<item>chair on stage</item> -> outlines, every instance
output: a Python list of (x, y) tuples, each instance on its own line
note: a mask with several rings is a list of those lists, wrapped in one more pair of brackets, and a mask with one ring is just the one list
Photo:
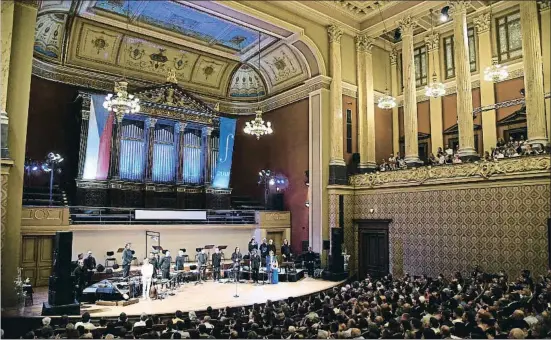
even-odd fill
[(114, 251), (107, 251), (106, 253), (105, 268), (112, 268), (116, 263), (117, 265), (117, 260), (114, 256)]

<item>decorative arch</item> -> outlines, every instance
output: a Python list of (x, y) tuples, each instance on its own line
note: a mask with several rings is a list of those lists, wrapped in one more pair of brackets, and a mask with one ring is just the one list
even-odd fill
[(232, 74), (228, 83), (227, 94), (227, 98), (234, 100), (252, 101), (257, 99), (258, 97), (265, 98), (268, 94), (266, 83), (264, 78), (255, 68), (248, 64), (238, 64)]
[(305, 35), (301, 35), (300, 39), (291, 44), (298, 50), (299, 50), (305, 59), (310, 69), (311, 75), (309, 76), (313, 77), (319, 75), (327, 76), (327, 70), (324, 59), (319, 49), (312, 39)]

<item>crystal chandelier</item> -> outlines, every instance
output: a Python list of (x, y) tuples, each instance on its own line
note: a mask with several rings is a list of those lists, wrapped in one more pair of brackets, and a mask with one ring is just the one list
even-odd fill
[(432, 82), (427, 86), (425, 86), (425, 94), (426, 96), (436, 98), (444, 96), (446, 92), (445, 86), (443, 83), (437, 82), (437, 79), (435, 73), (433, 76), (433, 82)]
[(498, 64), (498, 60), (496, 57), (492, 58), (492, 65), (487, 67), (484, 71), (484, 81), (499, 82), (505, 80), (509, 75), (507, 68), (507, 66)]
[(271, 127), (271, 122), (265, 122), (262, 118), (262, 111), (258, 109), (255, 113), (255, 119), (249, 122), (246, 122), (246, 127), (245, 125), (244, 131), (246, 134), (255, 135), (257, 139), (260, 139), (260, 136), (267, 135), (273, 133), (273, 129)]
[(391, 96), (388, 92), (389, 91), (385, 91), (385, 94), (379, 98), (378, 103), (378, 107), (382, 109), (393, 109), (395, 106), (396, 108), (396, 102), (395, 98)]
[(115, 113), (124, 114), (136, 113), (140, 111), (139, 99), (128, 93), (127, 88), (128, 83), (123, 81), (119, 82), (115, 82), (115, 86), (114, 88), (116, 95), (111, 94), (111, 93), (107, 95), (103, 104), (104, 108)]
[[(260, 139), (260, 136), (267, 135), (273, 133), (270, 122), (265, 122), (262, 118), (262, 111), (259, 109), (255, 111), (255, 119), (249, 122), (246, 122), (246, 127), (245, 125), (244, 131), (246, 134), (255, 135), (257, 139)], [(259, 30), (258, 51), (258, 67), (260, 70), (260, 46), (261, 34)], [(257, 90), (257, 104), (259, 101), (260, 92), (259, 94)]]

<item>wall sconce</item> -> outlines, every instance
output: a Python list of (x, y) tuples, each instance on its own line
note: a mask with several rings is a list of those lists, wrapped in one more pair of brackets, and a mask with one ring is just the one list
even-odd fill
[(310, 203), (311, 202), (307, 201), (305, 202), (305, 206), (309, 208), (310, 207)]

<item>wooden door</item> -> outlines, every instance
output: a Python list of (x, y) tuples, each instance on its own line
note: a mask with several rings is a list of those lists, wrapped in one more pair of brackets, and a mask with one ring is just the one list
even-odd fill
[(22, 240), (21, 255), (21, 261), (22, 275), (23, 279), (29, 278), (33, 287), (47, 286), (49, 278), (51, 274), (53, 261), (53, 250), (54, 240), (53, 236), (24, 236)]
[(389, 273), (389, 252), (388, 225), (391, 221), (381, 220), (363, 220), (358, 224), (359, 242), (359, 269), (360, 279), (366, 278), (367, 273), (373, 277), (383, 277)]

